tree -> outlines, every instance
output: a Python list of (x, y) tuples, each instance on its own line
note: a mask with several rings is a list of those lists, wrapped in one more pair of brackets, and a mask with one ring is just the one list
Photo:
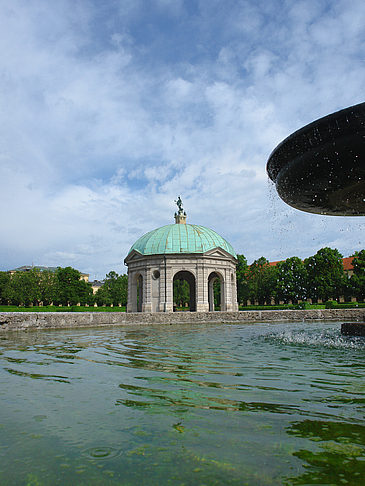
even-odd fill
[(344, 293), (345, 277), (343, 267), (342, 255), (337, 251), (339, 250), (326, 247), (319, 250), (315, 255), (305, 259), (304, 264), (307, 276), (307, 289), (308, 297), (316, 300), (318, 299), (327, 300), (331, 298), (337, 298)]
[(110, 306), (112, 303), (112, 299), (109, 290), (103, 286), (97, 290), (97, 291), (95, 295), (95, 301), (98, 306), (104, 306), (102, 305)]
[(81, 275), (79, 271), (70, 267), (66, 267), (64, 268), (58, 268), (55, 275), (56, 280), (55, 291), (55, 302), (64, 305), (76, 305), (79, 303), (84, 304), (92, 302), (92, 291), (91, 284), (80, 279)]
[(107, 292), (109, 297), (107, 300), (115, 306), (127, 304), (128, 284), (128, 279), (127, 275), (119, 275), (114, 271), (110, 271), (106, 276), (103, 287), (105, 292), (103, 293)]
[(350, 283), (353, 293), (358, 300), (365, 300), (365, 251), (363, 248), (361, 251), (357, 252), (353, 255), (354, 259), (353, 260), (353, 270), (354, 272), (350, 279)]
[(216, 309), (220, 308), (221, 304), (221, 281), (218, 277), (213, 283), (213, 289), (214, 301), (214, 305), (215, 309)]
[(280, 262), (276, 266), (276, 298), (279, 300), (283, 300), (286, 304), (290, 300), (294, 302), (305, 298), (306, 294), (306, 272), (304, 264), (300, 258), (296, 257), (292, 257)]
[(103, 286), (99, 288), (95, 295), (95, 300), (98, 306), (106, 305), (109, 306), (111, 305), (116, 306), (120, 305), (125, 306), (127, 305), (128, 291), (128, 276), (124, 274), (119, 276), (115, 271), (110, 271), (106, 276)]
[(9, 302), (7, 296), (9, 292), (10, 280), (10, 273), (1, 271), (0, 274), (0, 305), (5, 305)]
[(81, 303), (79, 304), (84, 305), (86, 304), (89, 305), (94, 304), (95, 299), (94, 298), (92, 287), (90, 283), (85, 281), (86, 280), (81, 279), (79, 283), (78, 291), (79, 293), (79, 298), (77, 303)]
[(249, 267), (247, 273), (248, 291), (249, 299), (253, 301), (257, 300), (261, 306), (275, 296), (276, 272), (276, 268), (270, 265), (267, 259), (262, 257), (253, 262)]
[(237, 290), (237, 297), (238, 303), (243, 304), (241, 303), (246, 303), (249, 298), (249, 294), (248, 283), (247, 278), (248, 266), (246, 258), (242, 255), (238, 254), (237, 257), (238, 262), (236, 268)]
[(179, 307), (184, 307), (185, 305), (190, 303), (190, 288), (188, 282), (183, 279), (178, 279), (178, 278), (174, 280), (173, 285), (173, 290), (174, 300), (175, 304)]
[(19, 305), (30, 306), (31, 304), (38, 305), (41, 300), (41, 292), (39, 282), (40, 278), (39, 273), (41, 273), (35, 269), (23, 272), (22, 271), (18, 271), (14, 274), (10, 276), (10, 280), (5, 295), (6, 299), (13, 305)]
[(47, 270), (39, 272), (40, 299), (43, 305), (50, 305), (54, 301), (56, 293), (56, 278), (55, 273)]

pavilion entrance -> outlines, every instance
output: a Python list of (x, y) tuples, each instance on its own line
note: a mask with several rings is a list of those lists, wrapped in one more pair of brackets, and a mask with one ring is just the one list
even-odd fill
[(224, 284), (223, 277), (217, 272), (212, 272), (208, 278), (208, 293), (209, 311), (223, 310), (224, 302)]
[(195, 276), (191, 272), (187, 271), (180, 271), (175, 274), (173, 281), (173, 293), (174, 311), (178, 309), (182, 310), (186, 309), (192, 312), (196, 311), (196, 285)]

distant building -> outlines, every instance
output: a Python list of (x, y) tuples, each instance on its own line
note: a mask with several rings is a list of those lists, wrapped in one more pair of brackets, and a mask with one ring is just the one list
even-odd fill
[(91, 282), (90, 282), (93, 292), (94, 295), (104, 284), (104, 281), (101, 281), (95, 280)]
[(348, 277), (351, 277), (354, 273), (353, 261), (354, 257), (345, 257), (347, 258), (343, 258), (343, 265), (344, 271)]

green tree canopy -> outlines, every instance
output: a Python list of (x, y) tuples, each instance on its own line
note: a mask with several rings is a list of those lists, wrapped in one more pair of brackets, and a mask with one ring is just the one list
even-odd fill
[(45, 305), (50, 305), (54, 301), (56, 294), (56, 278), (55, 273), (47, 270), (39, 272), (40, 301)]
[(82, 276), (79, 271), (71, 267), (66, 267), (64, 268), (58, 268), (55, 275), (56, 280), (55, 291), (55, 302), (64, 305), (77, 305), (78, 303), (85, 304), (92, 303), (93, 296), (91, 284), (79, 278)]
[(247, 260), (244, 255), (238, 254), (237, 257), (238, 262), (236, 268), (237, 290), (237, 299), (239, 303), (246, 303), (249, 298), (249, 291), (247, 277), (248, 267)]
[(10, 276), (9, 284), (6, 289), (5, 297), (11, 304), (29, 306), (33, 304), (37, 305), (41, 302), (40, 272), (35, 269), (30, 269), (32, 270), (22, 272), (20, 271)]
[(190, 303), (190, 288), (188, 282), (185, 280), (176, 278), (173, 283), (173, 289), (174, 303), (179, 307), (184, 307), (185, 305)]
[(355, 252), (353, 262), (353, 274), (350, 280), (351, 288), (356, 297), (360, 300), (365, 300), (365, 251), (363, 248), (361, 251)]
[(270, 302), (271, 298), (275, 297), (276, 277), (276, 268), (270, 265), (268, 261), (265, 257), (261, 257), (254, 261), (249, 267), (247, 272), (248, 294), (251, 301), (257, 300), (261, 306), (266, 302)]
[(304, 264), (307, 276), (307, 288), (308, 298), (327, 300), (331, 298), (336, 298), (343, 294), (345, 282), (345, 277), (344, 273), (342, 256), (337, 249), (333, 249), (326, 247), (319, 250), (315, 255), (305, 259)]
[(10, 282), (10, 274), (7, 272), (0, 271), (0, 305), (5, 305), (7, 304), (9, 300), (8, 298)]
[[(114, 306), (123, 305), (124, 307), (127, 303), (128, 289), (128, 279), (127, 275), (119, 275), (114, 271), (110, 271), (106, 276), (103, 286), (103, 294), (108, 296), (107, 300)], [(105, 303), (107, 306), (108, 304), (106, 301)]]
[(97, 291), (95, 295), (95, 300), (98, 306), (104, 305), (109, 306), (111, 305), (116, 306), (120, 305), (125, 306), (127, 305), (128, 289), (128, 276), (124, 274), (120, 275), (114, 271), (110, 271), (106, 276), (103, 285)]
[(276, 266), (276, 296), (278, 300), (282, 300), (287, 303), (289, 300), (296, 302), (305, 298), (306, 294), (306, 272), (304, 264), (300, 258), (296, 257), (292, 257), (280, 262)]

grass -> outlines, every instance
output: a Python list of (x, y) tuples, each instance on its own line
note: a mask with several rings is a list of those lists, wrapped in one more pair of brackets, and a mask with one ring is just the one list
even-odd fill
[(239, 311), (244, 310), (242, 311), (251, 310), (287, 310), (310, 309), (325, 309), (325, 304), (311, 304), (305, 303), (305, 305), (301, 304), (292, 304), (270, 305), (261, 305), (239, 306)]
[(125, 306), (119, 307), (97, 307), (89, 306), (91, 307), (83, 306), (34, 306), (28, 307), (16, 306), (8, 305), (10, 306), (2, 305), (0, 307), (0, 312), (125, 312), (126, 310)]
[(365, 302), (352, 302), (342, 303), (338, 303), (335, 301), (330, 301), (326, 303), (326, 308), (330, 309), (334, 309), (353, 308), (365, 308)]
[[(0, 305), (0, 312), (126, 312), (125, 306), (119, 307), (69, 306), (36, 306), (26, 307), (11, 305)], [(240, 311), (272, 310), (286, 310), (309, 309), (323, 309), (328, 308), (332, 309), (361, 308), (365, 308), (365, 302), (357, 302), (339, 303), (333, 301), (321, 304), (311, 304), (307, 303), (303, 304), (263, 305), (239, 306)], [(176, 311), (189, 311), (189, 308), (182, 308), (178, 307)]]
[(263, 305), (239, 306), (239, 311), (270, 310), (293, 310), (304, 309), (308, 310), (313, 309), (342, 309), (361, 308), (365, 308), (365, 302), (356, 302), (338, 303), (334, 301), (324, 303), (320, 304), (311, 304), (307, 303), (295, 304), (269, 305)]

